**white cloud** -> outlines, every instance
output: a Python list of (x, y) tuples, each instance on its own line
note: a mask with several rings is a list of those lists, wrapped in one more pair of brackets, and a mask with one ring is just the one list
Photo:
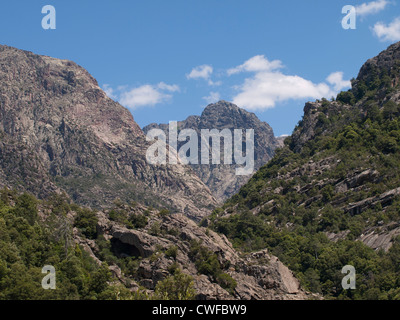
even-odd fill
[(360, 17), (364, 17), (368, 15), (375, 14), (385, 9), (385, 8), (389, 3), (389, 1), (385, 0), (379, 0), (370, 2), (366, 3), (362, 3), (361, 5), (356, 6), (356, 14)]
[(389, 25), (387, 25), (381, 22), (376, 23), (372, 29), (374, 34), (382, 41), (399, 41), (400, 39), (400, 17), (398, 17), (392, 21)]
[(114, 90), (111, 88), (109, 84), (104, 84), (102, 87), (103, 90), (109, 98), (114, 99), (114, 100), (118, 98), (114, 95)]
[(219, 92), (210, 92), (209, 96), (206, 96), (202, 98), (208, 103), (208, 104), (218, 102), (220, 100), (220, 96)]
[(150, 85), (145, 85), (138, 87), (122, 93), (120, 99), (121, 104), (125, 106), (133, 109), (142, 106), (152, 106), (156, 104), (160, 103), (171, 98), (171, 95), (161, 93), (157, 89)]
[(334, 86), (334, 90), (339, 92), (340, 91), (345, 88), (347, 88), (351, 86), (351, 84), (350, 80), (343, 80), (343, 72), (334, 72), (330, 74), (326, 79), (328, 83)]
[(274, 107), (276, 103), (292, 99), (311, 98), (317, 98), (328, 97), (334, 94), (328, 85), (324, 83), (315, 84), (310, 81), (297, 76), (285, 75), (279, 72), (261, 72), (256, 74), (253, 78), (249, 78), (245, 80), (244, 84), (240, 86), (241, 92), (233, 98), (233, 103), (245, 107), (250, 110), (265, 109)]
[(230, 77), (230, 75), (246, 71), (248, 72), (269, 71), (275, 70), (279, 69), (283, 67), (282, 63), (278, 60), (274, 60), (270, 62), (268, 59), (266, 59), (264, 55), (258, 55), (253, 57), (248, 60), (243, 64), (234, 68), (228, 69), (227, 73)]
[(210, 86), (220, 86), (222, 83), (222, 81), (217, 81), (215, 82), (210, 79), (209, 78), (208, 83)]
[(180, 91), (180, 89), (178, 85), (169, 85), (163, 82), (160, 82), (157, 86), (159, 89), (164, 90), (171, 92), (175, 92)]
[(192, 71), (187, 75), (186, 75), (188, 79), (197, 79), (202, 78), (200, 79), (208, 80), (213, 72), (213, 70), (212, 66), (208, 65), (202, 65), (192, 69)]
[(138, 107), (147, 106), (153, 106), (157, 104), (165, 102), (171, 99), (173, 95), (165, 93), (165, 91), (170, 92), (176, 92), (180, 90), (179, 86), (175, 85), (169, 85), (161, 81), (158, 85), (144, 85), (129, 90), (125, 90), (120, 93), (119, 97), (119, 102), (123, 105), (129, 108), (134, 109)]
[(208, 85), (213, 86), (218, 86), (222, 84), (222, 83), (223, 82), (219, 81), (214, 82), (211, 78), (212, 72), (213, 74), (213, 70), (212, 66), (208, 65), (202, 65), (196, 67), (192, 69), (190, 73), (186, 75), (187, 79), (202, 79), (207, 81)]
[(242, 84), (235, 87), (239, 92), (233, 97), (233, 103), (251, 110), (259, 110), (273, 108), (277, 102), (281, 102), (293, 99), (319, 99), (323, 97), (329, 98), (336, 95), (338, 91), (350, 85), (349, 81), (343, 80), (343, 72), (335, 72), (329, 75), (327, 79), (327, 83), (315, 83), (296, 75), (285, 75), (278, 69), (282, 68), (282, 63), (277, 60), (270, 62), (263, 56), (257, 56), (248, 60), (241, 66), (231, 69), (231, 74), (238, 72), (247, 71), (255, 73), (252, 77), (246, 78)]

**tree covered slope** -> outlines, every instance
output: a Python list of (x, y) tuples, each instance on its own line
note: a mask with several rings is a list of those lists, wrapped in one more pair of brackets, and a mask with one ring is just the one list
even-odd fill
[[(215, 210), (211, 218), (214, 229), (227, 235), (237, 247), (249, 251), (267, 247), (292, 269), (306, 287), (312, 291), (322, 293), (327, 297), (400, 299), (400, 293), (400, 171), (400, 43), (395, 43), (376, 57), (369, 60), (362, 67), (357, 78), (352, 80), (352, 89), (340, 93), (336, 99), (311, 102), (305, 105), (303, 118), (296, 127), (292, 135), (285, 140), (285, 146), (277, 151), (273, 159), (260, 169), (244, 187), (221, 208)], [(346, 265), (353, 265), (357, 273), (357, 290), (343, 290), (341, 286), (341, 268)]]

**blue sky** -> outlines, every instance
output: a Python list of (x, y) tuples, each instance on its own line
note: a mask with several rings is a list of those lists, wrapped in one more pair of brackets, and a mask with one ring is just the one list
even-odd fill
[[(256, 0), (190, 0), (136, 1), (120, 0), (108, 1), (14, 0), (0, 3), (0, 43), (41, 54), (75, 61), (90, 72), (111, 97), (130, 109), (140, 127), (152, 122), (163, 123), (174, 120), (182, 120), (193, 114), (199, 115), (207, 104), (221, 99), (235, 102), (241, 107), (256, 113), (260, 119), (269, 123), (277, 136), (290, 133), (303, 115), (304, 102), (324, 97), (329, 98), (341, 90), (346, 90), (350, 79), (357, 76), (359, 69), (364, 62), (400, 39), (400, 2), (392, 0), (358, 1), (286, 0), (278, 1)], [(56, 30), (44, 30), (41, 23), (44, 16), (41, 11), (44, 5), (52, 5), (56, 10)], [(356, 29), (342, 29), (342, 8), (346, 5), (356, 6)]]

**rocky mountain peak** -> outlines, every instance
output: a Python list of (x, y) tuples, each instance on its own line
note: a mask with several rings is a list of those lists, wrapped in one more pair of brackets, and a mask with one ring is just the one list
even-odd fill
[(357, 77), (352, 83), (352, 92), (357, 100), (363, 98), (367, 95), (368, 99), (372, 97), (380, 103), (391, 98), (392, 97), (396, 87), (400, 82), (400, 42), (393, 44), (376, 56), (366, 61), (361, 68)]
[(207, 105), (203, 111), (201, 116), (204, 117), (208, 117), (211, 115), (216, 115), (225, 116), (229, 114), (235, 115), (236, 114), (240, 113), (240, 110), (243, 110), (234, 104), (223, 100), (218, 101), (218, 102)]
[[(206, 129), (210, 130), (215, 129), (219, 130), (228, 129), (232, 130), (237, 129), (245, 130), (250, 129), (254, 129), (254, 155), (255, 161), (254, 172), (271, 158), (275, 149), (279, 147), (280, 143), (275, 137), (272, 129), (269, 124), (258, 119), (256, 115), (243, 109), (232, 103), (222, 100), (216, 103), (207, 105), (200, 116), (194, 115), (190, 116), (185, 120), (177, 122), (179, 130), (188, 129), (194, 129), (199, 135), (202, 129)], [(219, 165), (211, 165), (197, 164), (191, 165), (195, 172), (210, 189), (215, 197), (221, 202), (233, 195), (252, 176), (237, 176), (235, 172), (236, 164), (228, 165), (222, 163)], [(157, 124), (153, 123), (143, 128), (145, 133), (154, 128), (159, 128), (168, 133), (168, 124)], [(177, 145), (179, 149), (184, 142)], [(200, 139), (199, 141), (199, 151), (200, 149)]]
[(368, 72), (370, 72), (373, 67), (382, 71), (386, 70), (389, 72), (398, 67), (400, 60), (400, 41), (391, 45), (385, 50), (380, 53), (376, 56), (372, 58), (367, 60), (361, 68), (357, 77), (357, 80), (364, 80), (369, 77)]
[[(307, 102), (304, 107), (304, 116), (295, 129), (290, 139), (290, 143), (292, 150), (299, 152), (306, 142), (310, 141), (317, 135), (327, 135), (336, 129), (347, 125), (358, 118), (367, 116), (371, 112), (371, 108), (375, 107), (382, 110), (389, 104), (394, 106), (400, 102), (400, 41), (390, 46), (375, 57), (368, 60), (362, 66), (356, 79), (352, 81), (352, 89), (339, 93), (335, 101), (329, 101), (324, 99), (313, 102)], [(336, 121), (331, 122), (334, 117)], [(344, 113), (348, 116), (343, 117)]]
[[(128, 110), (108, 97), (88, 71), (71, 61), (42, 56), (7, 46), (0, 46), (0, 129), (4, 135), (2, 151), (9, 150), (11, 142), (6, 145), (5, 141), (13, 141), (19, 145), (20, 150), (30, 150), (24, 155), (18, 153), (17, 158), (26, 158), (25, 162), (17, 162), (12, 171), (5, 160), (1, 166), (2, 185), (16, 187), (14, 181), (25, 181), (24, 185), (17, 185), (19, 189), (32, 192), (38, 196), (43, 196), (58, 189), (67, 192), (73, 200), (80, 204), (99, 208), (110, 203), (117, 198), (124, 200), (137, 200), (150, 205), (168, 207), (174, 212), (184, 213), (192, 218), (199, 220), (210, 212), (216, 203), (209, 190), (204, 184), (191, 170), (180, 165), (152, 165), (146, 162), (145, 153), (150, 144)], [(42, 179), (43, 189), (36, 181)], [(27, 183), (27, 176), (32, 178), (32, 183)]]
[[(230, 128), (228, 127), (237, 128), (244, 128), (246, 127), (251, 128), (255, 126), (260, 125), (261, 122), (254, 113), (250, 113), (244, 109), (240, 108), (236, 105), (226, 101), (222, 100), (214, 104), (209, 104), (203, 111), (201, 115), (202, 125), (205, 126), (214, 126), (218, 128)], [(268, 132), (272, 130), (267, 123), (263, 123), (266, 124), (265, 128), (269, 127)]]

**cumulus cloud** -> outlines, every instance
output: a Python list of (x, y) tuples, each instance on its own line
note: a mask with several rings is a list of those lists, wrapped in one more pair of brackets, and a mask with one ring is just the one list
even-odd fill
[(208, 65), (202, 65), (192, 69), (192, 71), (188, 74), (187, 75), (187, 79), (201, 79), (208, 80), (213, 72), (213, 70), (212, 66)]
[(274, 107), (276, 103), (292, 99), (311, 98), (319, 98), (329, 96), (333, 93), (327, 84), (323, 83), (319, 84), (315, 84), (310, 81), (297, 76), (285, 75), (279, 72), (272, 73), (270, 72), (262, 72), (256, 74), (253, 78), (249, 78), (245, 80), (244, 84), (240, 86), (240, 93), (235, 96), (233, 100), (233, 103), (247, 108), (251, 110), (266, 109)]
[(351, 86), (351, 84), (350, 80), (343, 80), (343, 72), (333, 72), (326, 79), (329, 84), (333, 85), (334, 90), (339, 92), (340, 91), (345, 88), (347, 88)]
[(219, 92), (210, 92), (209, 96), (206, 96), (202, 98), (208, 103), (208, 104), (218, 102), (220, 100), (220, 96)]
[(175, 85), (169, 85), (163, 82), (160, 82), (157, 86), (159, 89), (164, 90), (171, 92), (175, 92), (180, 91), (180, 90), (179, 86), (174, 84)]
[(223, 82), (219, 81), (214, 82), (211, 78), (212, 72), (213, 74), (213, 70), (212, 66), (208, 65), (202, 65), (196, 67), (192, 69), (190, 73), (186, 75), (187, 79), (202, 79), (207, 81), (208, 85), (213, 86), (218, 86), (222, 84), (222, 83)]
[(385, 0), (379, 0), (370, 2), (366, 3), (362, 3), (361, 5), (356, 6), (356, 14), (360, 17), (364, 17), (368, 15), (375, 14), (385, 9), (385, 8), (389, 3), (389, 1)]
[(126, 86), (118, 87), (122, 90), (119, 95), (119, 102), (123, 105), (129, 108), (133, 109), (144, 106), (153, 106), (161, 103), (166, 102), (172, 98), (172, 95), (169, 93), (181, 91), (178, 85), (171, 85), (161, 82), (156, 85), (150, 85), (148, 84), (137, 87), (131, 89), (127, 89)]
[(267, 71), (271, 71), (282, 68), (283, 66), (281, 62), (282, 61), (276, 60), (270, 61), (266, 59), (264, 55), (258, 55), (251, 58), (241, 65), (234, 68), (229, 69), (227, 72), (228, 75), (230, 75), (246, 71), (249, 72)]
[(350, 82), (343, 80), (343, 72), (337, 72), (330, 74), (327, 79), (327, 83), (315, 83), (296, 75), (285, 75), (278, 69), (282, 68), (282, 63), (277, 60), (271, 62), (263, 56), (257, 56), (250, 59), (240, 66), (229, 70), (235, 70), (234, 73), (239, 72), (246, 71), (255, 73), (252, 77), (246, 78), (242, 84), (236, 87), (238, 92), (233, 99), (233, 103), (251, 110), (259, 110), (273, 108), (277, 102), (281, 102), (293, 99), (318, 99), (324, 97), (328, 98), (336, 95), (338, 91), (350, 85)]
[(131, 89), (130, 91), (124, 92), (121, 94), (120, 103), (123, 105), (132, 109), (142, 106), (152, 106), (160, 103), (171, 98), (171, 95), (166, 94), (162, 93), (152, 86), (150, 85), (144, 85), (139, 87)]
[(399, 41), (400, 39), (400, 17), (395, 18), (390, 24), (387, 25), (382, 22), (380, 22), (376, 23), (372, 29), (374, 34), (382, 41)]

